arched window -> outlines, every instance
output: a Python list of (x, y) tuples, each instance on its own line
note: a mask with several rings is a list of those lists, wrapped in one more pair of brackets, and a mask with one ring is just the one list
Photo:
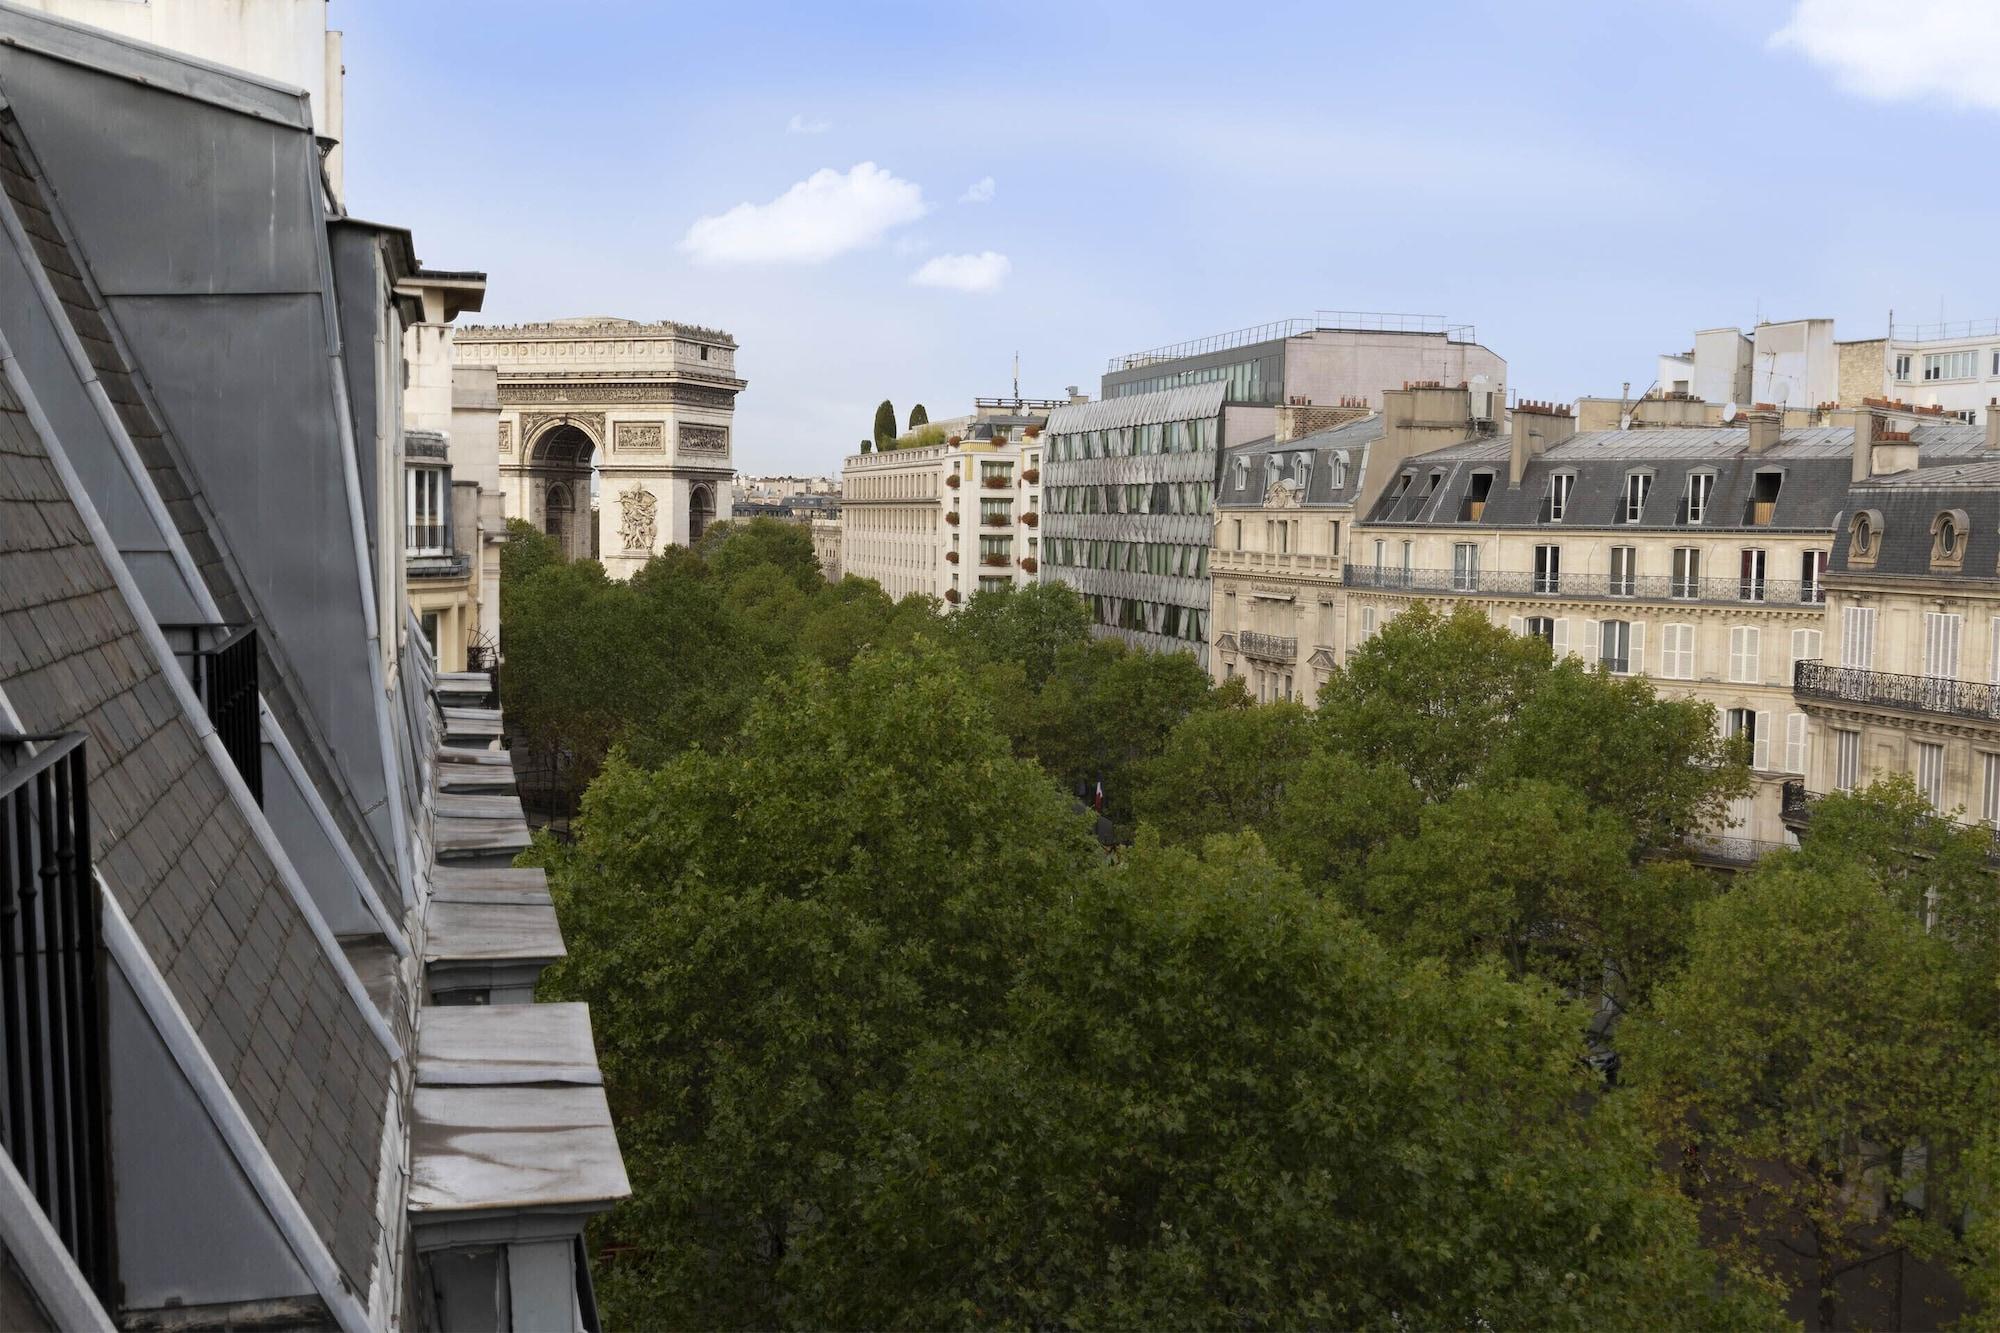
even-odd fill
[(1850, 565), (1872, 565), (1879, 550), (1883, 532), (1882, 517), (1879, 511), (1871, 509), (1863, 509), (1856, 512), (1850, 524), (1850, 542), (1848, 556)]
[(1956, 569), (1962, 566), (1969, 541), (1969, 517), (1962, 509), (1948, 509), (1938, 513), (1932, 523), (1933, 544), (1931, 554), (1931, 563), (1934, 568)]
[(715, 514), (714, 496), (711, 487), (705, 484), (699, 484), (691, 488), (689, 506), (689, 545), (699, 541), (709, 524), (714, 520)]

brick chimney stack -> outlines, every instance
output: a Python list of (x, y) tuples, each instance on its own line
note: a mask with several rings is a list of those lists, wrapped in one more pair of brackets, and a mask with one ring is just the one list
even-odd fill
[(1513, 409), (1508, 485), (1510, 490), (1519, 490), (1529, 460), (1540, 455), (1549, 447), (1575, 435), (1575, 420), (1569, 405), (1522, 399)]
[(2000, 398), (1990, 399), (1985, 418), (1985, 448), (1990, 451), (2000, 451)]
[(1778, 443), (1782, 433), (1782, 416), (1774, 404), (1760, 404), (1744, 415), (1749, 435), (1748, 450), (1753, 455), (1761, 455)]

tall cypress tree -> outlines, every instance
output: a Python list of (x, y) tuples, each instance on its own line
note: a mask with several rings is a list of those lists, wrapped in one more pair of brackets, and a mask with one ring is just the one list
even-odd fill
[(917, 404), (912, 409), (909, 416), (908, 425), (909, 431), (914, 432), (921, 426), (928, 424), (928, 417), (926, 409), (923, 404)]
[(878, 450), (886, 443), (894, 440), (898, 434), (896, 413), (890, 400), (884, 399), (876, 410), (873, 428), (873, 437)]

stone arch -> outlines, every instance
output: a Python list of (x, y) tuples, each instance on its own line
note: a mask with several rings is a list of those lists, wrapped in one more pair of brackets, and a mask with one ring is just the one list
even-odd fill
[(691, 547), (699, 542), (708, 525), (714, 521), (716, 512), (715, 496), (713, 486), (705, 482), (697, 482), (689, 488), (689, 502), (688, 543)]
[(568, 559), (593, 557), (595, 525), (591, 517), (592, 471), (600, 444), (591, 431), (571, 419), (556, 419), (545, 424), (525, 442), (524, 451), (531, 492), (541, 515), (543, 530), (557, 539)]

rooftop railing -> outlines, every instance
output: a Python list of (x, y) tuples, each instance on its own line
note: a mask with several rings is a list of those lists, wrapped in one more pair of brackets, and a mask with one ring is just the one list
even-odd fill
[(1915, 676), (1881, 672), (1861, 668), (1832, 666), (1817, 658), (1798, 661), (1794, 673), (1794, 696), (1863, 704), (1909, 712), (1931, 713), (2000, 722), (2000, 687), (1942, 677)]
[[(92, 863), (85, 740), (81, 732), (57, 736), (0, 736), (0, 1034), (6, 1151), (87, 1282), (107, 1304), (112, 1292), (110, 1196), (103, 1062), (101, 935)], [(32, 757), (20, 753), (31, 742), (41, 747)]]
[(1821, 606), (1825, 600), (1825, 586), (1820, 582), (1746, 577), (1684, 578), (1675, 576), (1574, 574), (1558, 572), (1412, 569), (1358, 565), (1350, 561), (1342, 570), (1344, 586), (1419, 593), (1574, 598), (1578, 599)]
[(1441, 334), (1455, 341), (1475, 341), (1476, 333), (1473, 324), (1453, 324), (1443, 316), (1389, 312), (1320, 310), (1313, 317), (1283, 319), (1109, 359), (1107, 373), (1139, 369), (1163, 362), (1288, 338), (1322, 330)]
[(194, 688), (222, 742), (254, 799), (262, 805), (259, 669), (256, 629), (250, 625), (206, 624), (164, 624), (160, 627), (174, 646), (175, 655), (187, 661)]
[(1939, 341), (1955, 339), (1986, 338), (2000, 336), (2000, 317), (1980, 320), (1927, 324), (1898, 324), (1891, 327), (1891, 338), (1903, 341)]

